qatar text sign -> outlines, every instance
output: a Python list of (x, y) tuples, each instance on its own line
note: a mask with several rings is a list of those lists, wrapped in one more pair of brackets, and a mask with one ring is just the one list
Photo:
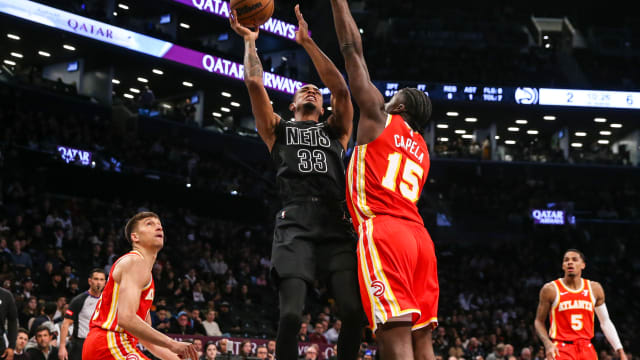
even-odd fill
[(534, 221), (534, 224), (555, 225), (565, 225), (565, 211), (561, 210), (553, 210), (533, 209), (532, 212), (532, 217)]
[[(220, 0), (172, 0), (173, 1), (192, 7), (196, 8), (202, 11), (222, 17), (228, 18), (230, 11), (229, 2)], [(295, 33), (297, 29), (296, 25), (279, 20), (272, 17), (264, 24), (260, 26), (260, 29), (291, 40), (295, 40)]]
[[(244, 79), (244, 72), (243, 65), (238, 63), (179, 46), (169, 42), (161, 40), (67, 12), (27, 0), (0, 0), (0, 12), (93, 39), (156, 57), (169, 60), (213, 73), (239, 80)], [(264, 72), (263, 78), (265, 87), (293, 95), (304, 84), (299, 81), (270, 73)]]
[(59, 145), (57, 149), (60, 155), (61, 159), (67, 163), (74, 163), (83, 165), (87, 166), (91, 163), (92, 157), (92, 153), (88, 151), (72, 148)]

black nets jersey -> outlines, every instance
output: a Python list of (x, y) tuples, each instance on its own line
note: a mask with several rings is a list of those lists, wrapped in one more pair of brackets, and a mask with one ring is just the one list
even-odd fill
[(345, 167), (344, 162), (345, 152), (338, 135), (327, 122), (301, 121), (289, 121), (281, 120), (275, 129), (276, 139), (270, 155), (277, 169), (277, 183), (280, 197), (284, 204), (300, 199), (315, 197), (326, 200), (345, 201)]

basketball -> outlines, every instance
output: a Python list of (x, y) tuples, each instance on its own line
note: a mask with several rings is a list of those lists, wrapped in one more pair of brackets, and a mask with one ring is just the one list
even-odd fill
[(258, 27), (265, 23), (273, 14), (274, 10), (274, 0), (230, 0), (230, 6), (231, 10), (236, 10), (239, 23), (244, 26), (251, 27)]

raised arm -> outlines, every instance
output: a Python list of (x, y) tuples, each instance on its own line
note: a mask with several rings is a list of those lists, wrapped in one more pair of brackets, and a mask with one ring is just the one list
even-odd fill
[(193, 345), (176, 341), (154, 329), (144, 320), (137, 316), (141, 292), (149, 280), (140, 275), (149, 272), (142, 260), (131, 257), (122, 260), (118, 263), (113, 275), (115, 281), (119, 283), (119, 297), (117, 311), (118, 325), (130, 333), (144, 343), (153, 345), (167, 349), (183, 358), (197, 358)]
[(372, 83), (364, 57), (360, 32), (353, 18), (346, 0), (331, 0), (332, 9), (336, 32), (340, 47), (344, 58), (350, 86), (352, 94), (360, 109), (360, 120), (368, 121), (372, 121), (380, 125), (384, 126), (386, 118), (384, 111), (384, 99), (381, 93)]
[(308, 25), (299, 9), (299, 5), (295, 5), (295, 13), (298, 20), (298, 29), (296, 33), (296, 42), (303, 47), (311, 59), (324, 85), (328, 87), (331, 93), (331, 102), (333, 115), (328, 119), (328, 123), (342, 135), (340, 140), (345, 150), (352, 132), (353, 116), (353, 108), (347, 83), (333, 62), (326, 56), (309, 35)]
[(549, 337), (547, 330), (546, 323), (545, 323), (550, 310), (556, 295), (552, 283), (546, 283), (540, 291), (539, 302), (534, 323), (536, 334), (543, 343), (545, 347), (546, 359), (549, 360), (554, 360), (558, 354), (558, 350)]
[(239, 35), (243, 37), (245, 46), (244, 63), (244, 80), (247, 87), (258, 132), (270, 151), (275, 143), (275, 128), (281, 118), (274, 113), (270, 99), (263, 83), (263, 68), (258, 55), (255, 42), (259, 34), (259, 28), (254, 31), (241, 25), (237, 20), (235, 9), (229, 18), (232, 29)]

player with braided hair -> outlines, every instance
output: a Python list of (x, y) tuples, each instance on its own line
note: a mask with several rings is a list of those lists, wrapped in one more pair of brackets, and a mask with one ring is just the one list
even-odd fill
[(346, 0), (331, 0), (336, 31), (345, 63), (352, 95), (361, 110), (357, 131), (357, 142), (347, 172), (347, 201), (354, 225), (359, 235), (358, 250), (358, 271), (361, 299), (371, 327), (375, 333), (381, 359), (434, 359), (431, 330), (437, 325), (437, 310), (439, 294), (436, 259), (434, 246), (416, 206), (427, 177), (430, 164), (427, 146), (421, 134), (428, 123), (432, 112), (431, 100), (424, 92), (409, 88), (401, 89), (386, 105), (380, 91), (372, 84), (364, 58), (359, 30), (351, 14)]

